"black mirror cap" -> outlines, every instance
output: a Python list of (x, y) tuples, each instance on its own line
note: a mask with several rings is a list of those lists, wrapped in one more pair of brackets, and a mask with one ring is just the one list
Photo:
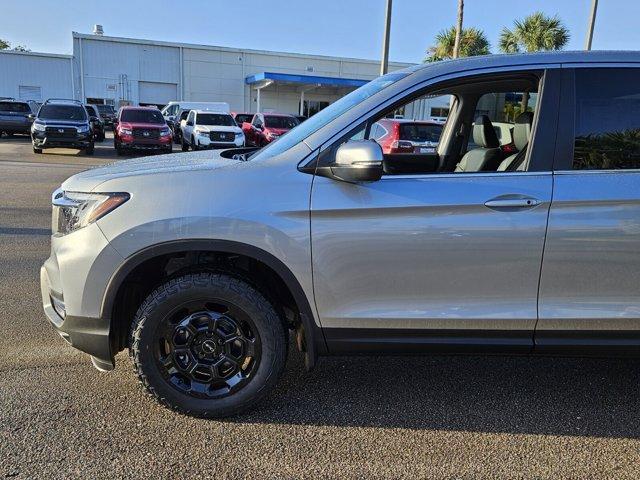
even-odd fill
[(371, 164), (373, 165), (355, 167), (351, 166), (338, 166), (334, 165), (329, 167), (332, 175), (335, 179), (343, 181), (355, 183), (362, 182), (374, 182), (381, 179), (383, 172), (383, 167), (382, 163)]

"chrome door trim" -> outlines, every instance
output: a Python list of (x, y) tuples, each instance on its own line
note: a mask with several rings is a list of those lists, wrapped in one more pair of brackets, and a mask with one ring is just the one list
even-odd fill
[(410, 174), (402, 175), (387, 175), (382, 177), (379, 181), (389, 181), (397, 179), (426, 179), (433, 178), (437, 179), (450, 178), (455, 178), (468, 179), (472, 177), (496, 177), (519, 176), (546, 176), (553, 175), (553, 172), (549, 171), (533, 171), (529, 172), (488, 172), (450, 173), (428, 174), (418, 174), (414, 175)]

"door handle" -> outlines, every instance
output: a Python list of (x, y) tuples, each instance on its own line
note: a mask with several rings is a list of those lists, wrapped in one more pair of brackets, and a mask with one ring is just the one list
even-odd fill
[(487, 201), (484, 204), (486, 207), (494, 209), (522, 209), (531, 208), (541, 204), (540, 200), (530, 197), (512, 197), (498, 197)]

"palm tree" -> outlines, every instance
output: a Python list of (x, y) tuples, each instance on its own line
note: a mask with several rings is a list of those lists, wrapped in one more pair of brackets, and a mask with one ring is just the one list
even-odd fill
[(463, 26), (463, 18), (464, 4), (464, 0), (458, 0), (457, 20), (456, 27), (456, 32), (453, 50), (453, 58), (458, 58), (460, 50), (460, 43)]
[(562, 49), (569, 41), (570, 35), (568, 30), (558, 16), (549, 17), (541, 12), (536, 12), (520, 20), (515, 20), (513, 30), (506, 27), (502, 30), (499, 41), (499, 49), (503, 52), (508, 53), (546, 51)]
[[(489, 54), (489, 42), (483, 31), (476, 28), (471, 27), (461, 30), (460, 40), (459, 57), (463, 57)], [(435, 38), (435, 44), (428, 49), (428, 55), (425, 61), (430, 62), (454, 58), (454, 47), (457, 27), (453, 26), (438, 33)]]

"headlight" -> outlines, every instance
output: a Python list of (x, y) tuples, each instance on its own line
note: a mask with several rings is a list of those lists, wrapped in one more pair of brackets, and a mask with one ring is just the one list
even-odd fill
[(195, 130), (198, 135), (208, 136), (209, 135), (209, 131), (200, 129), (197, 129)]
[(45, 125), (44, 125), (40, 123), (33, 123), (32, 125), (32, 129), (35, 131), (39, 131), (44, 132), (46, 129)]
[(127, 201), (131, 196), (127, 193), (94, 193), (66, 192), (59, 189), (54, 192), (52, 200), (53, 207), (52, 218), (52, 230), (54, 234), (66, 234), (88, 225), (96, 221)]
[(131, 129), (123, 128), (120, 130), (120, 134), (123, 135), (132, 135), (132, 131)]
[(244, 137), (244, 134), (241, 132), (236, 132), (235, 135), (236, 139)]
[(85, 125), (77, 127), (77, 132), (80, 133), (86, 133), (90, 131), (90, 127), (88, 125)]
[(160, 131), (160, 135), (163, 136), (167, 136), (171, 134), (171, 130), (167, 127), (166, 128), (162, 128)]

